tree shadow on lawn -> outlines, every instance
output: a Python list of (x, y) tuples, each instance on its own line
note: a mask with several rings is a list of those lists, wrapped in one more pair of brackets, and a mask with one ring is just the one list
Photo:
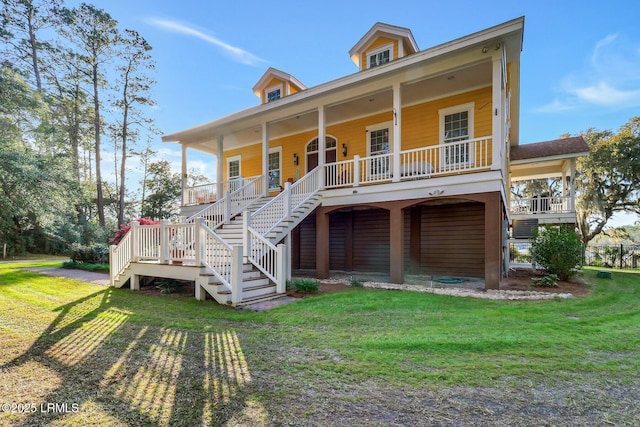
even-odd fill
[(57, 308), (61, 312), (26, 352), (0, 367), (2, 403), (36, 403), (25, 413), (3, 413), (13, 425), (43, 425), (56, 422), (86, 425), (122, 424), (135, 425), (219, 425), (233, 419), (262, 418), (266, 416), (264, 409), (254, 407), (256, 402), (248, 402), (251, 375), (236, 333), (233, 329), (227, 328), (203, 332), (168, 328), (129, 321), (136, 313), (136, 297), (129, 303), (114, 303), (113, 293), (118, 290), (106, 289)]

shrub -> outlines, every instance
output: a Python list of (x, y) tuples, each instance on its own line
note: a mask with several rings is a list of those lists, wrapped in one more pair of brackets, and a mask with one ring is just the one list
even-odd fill
[(560, 280), (565, 280), (575, 274), (582, 264), (583, 254), (583, 248), (579, 237), (576, 232), (572, 228), (565, 226), (555, 227), (551, 226), (547, 226), (534, 235), (532, 242), (531, 253), (531, 259), (533, 263), (539, 265), (550, 273), (557, 275)]
[(543, 277), (533, 278), (531, 279), (534, 283), (535, 286), (546, 287), (557, 287), (559, 286), (557, 282), (560, 278), (555, 274), (550, 274), (548, 275)]
[(109, 250), (107, 246), (103, 244), (98, 244), (84, 245), (77, 243), (72, 244), (69, 252), (69, 256), (73, 262), (79, 263), (102, 264), (108, 263), (109, 259)]
[(309, 279), (297, 279), (293, 281), (293, 285), (295, 289), (301, 292), (317, 292), (319, 289), (319, 283), (317, 280)]
[(350, 281), (350, 286), (359, 288), (363, 287), (363, 283), (358, 280), (354, 278), (351, 278)]
[[(113, 237), (108, 240), (109, 243), (113, 245), (118, 245), (122, 239), (127, 233), (130, 230), (131, 226), (127, 224), (122, 224), (116, 232)], [(153, 220), (149, 218), (141, 218), (135, 221), (138, 221), (140, 225), (156, 225), (161, 222), (157, 220)]]

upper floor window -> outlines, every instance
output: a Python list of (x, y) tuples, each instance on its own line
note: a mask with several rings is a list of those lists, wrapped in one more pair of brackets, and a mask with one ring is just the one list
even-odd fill
[(393, 45), (387, 45), (372, 51), (367, 52), (368, 64), (368, 69), (391, 61), (392, 55)]
[(473, 146), (462, 141), (473, 139), (474, 117), (474, 102), (439, 110), (440, 122), (440, 140), (442, 144), (448, 145), (444, 150), (444, 164), (450, 164), (468, 163), (473, 162)]
[(275, 90), (274, 90), (267, 92), (267, 102), (270, 102), (281, 98), (281, 89), (277, 89)]

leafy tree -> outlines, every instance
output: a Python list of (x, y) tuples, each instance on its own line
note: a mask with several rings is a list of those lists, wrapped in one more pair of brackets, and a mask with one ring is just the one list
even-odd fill
[(120, 119), (114, 129), (115, 135), (119, 139), (121, 152), (120, 167), (120, 182), (118, 200), (119, 207), (117, 217), (120, 224), (124, 222), (126, 183), (126, 162), (130, 154), (130, 144), (136, 141), (139, 135), (137, 127), (147, 127), (151, 125), (152, 120), (144, 116), (140, 107), (156, 105), (150, 95), (151, 86), (155, 81), (148, 76), (147, 72), (154, 69), (155, 65), (148, 53), (152, 48), (143, 37), (133, 30), (125, 30), (124, 36), (119, 40), (122, 47), (121, 56), (124, 62), (118, 69), (119, 78), (115, 82), (120, 93), (113, 103), (116, 108), (121, 114)]
[(582, 134), (590, 149), (590, 155), (579, 160), (578, 167), (580, 173), (577, 178), (577, 184), (579, 192), (577, 210), (579, 231), (582, 242), (586, 244), (603, 230), (609, 219), (617, 212), (627, 211), (640, 213), (640, 117), (633, 117), (618, 132), (589, 130)]
[(43, 89), (41, 75), (40, 52), (44, 44), (38, 40), (38, 32), (54, 24), (56, 15), (55, 11), (59, 6), (59, 0), (34, 1), (30, 0), (2, 0), (2, 9), (0, 9), (0, 22), (2, 22), (2, 29), (0, 35), (11, 49), (6, 54), (14, 59), (14, 64), (26, 64), (25, 70), (29, 68), (33, 75), (38, 91)]
[(92, 5), (81, 3), (79, 7), (72, 9), (62, 8), (61, 14), (63, 26), (60, 31), (70, 42), (75, 44), (79, 51), (78, 53), (85, 66), (83, 70), (89, 78), (92, 89), (94, 115), (93, 122), (95, 146), (95, 174), (97, 198), (98, 219), (101, 227), (106, 227), (102, 176), (101, 169), (101, 145), (102, 125), (100, 91), (104, 84), (104, 78), (103, 71), (104, 63), (113, 58), (114, 46), (118, 39), (119, 33), (117, 27), (117, 22), (107, 12)]
[(180, 173), (172, 173), (169, 162), (164, 160), (156, 162), (150, 164), (148, 172), (149, 177), (146, 182), (146, 186), (150, 194), (147, 197), (144, 203), (143, 217), (148, 217), (158, 219), (166, 219), (178, 215), (179, 211), (179, 202), (182, 189), (182, 183)]

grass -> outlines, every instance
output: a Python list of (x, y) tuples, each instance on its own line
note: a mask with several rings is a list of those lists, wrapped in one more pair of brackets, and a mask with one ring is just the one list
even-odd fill
[[(20, 269), (33, 263), (0, 263), (0, 343), (0, 394), (5, 402), (47, 402), (77, 404), (80, 410), (68, 413), (0, 413), (0, 422), (30, 425), (258, 425), (297, 422), (333, 412), (322, 409), (323, 399), (307, 397), (323, 395), (333, 408), (349, 405), (350, 414), (371, 404), (377, 389), (384, 395), (420, 393), (464, 388), (520, 390), (524, 384), (547, 388), (562, 386), (627, 387), (639, 381), (640, 363), (640, 273), (614, 270), (612, 279), (596, 279), (596, 270), (585, 270), (584, 277), (593, 286), (590, 297), (565, 300), (527, 302), (490, 301), (418, 293), (359, 289), (311, 297), (264, 313), (233, 309), (173, 294), (156, 297), (31, 273)], [(624, 425), (625, 411), (617, 415)], [(36, 265), (61, 265), (49, 262)]]

